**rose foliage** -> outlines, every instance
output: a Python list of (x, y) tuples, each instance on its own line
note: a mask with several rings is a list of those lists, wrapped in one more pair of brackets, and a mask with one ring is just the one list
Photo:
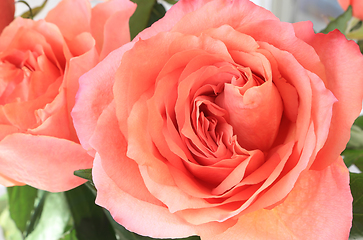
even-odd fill
[(351, 125), (360, 112), (363, 96), (363, 58), (356, 43), (348, 40), (338, 30), (325, 34), (315, 34), (310, 21), (293, 24), (281, 22), (270, 12), (246, 0), (180, 0), (163, 18), (141, 33), (131, 42), (112, 52), (94, 68), (80, 78), (80, 86), (72, 116), (82, 146), (94, 157), (93, 180), (98, 191), (96, 203), (108, 209), (116, 221), (130, 230), (143, 235), (161, 238), (172, 238), (199, 235), (203, 239), (348, 239), (352, 218), (352, 199), (349, 187), (349, 174), (340, 155), (349, 139)]
[[(63, 191), (76, 187), (86, 181), (73, 175), (74, 170), (92, 167), (92, 159), (79, 143), (70, 114), (75, 102), (75, 96), (78, 89), (78, 78), (93, 67), (111, 51), (130, 41), (128, 25), (128, 21), (136, 6), (127, 0), (114, 0), (98, 4), (93, 10), (88, 0), (65, 0), (49, 12), (45, 20), (35, 21), (18, 17), (8, 26), (4, 29), (0, 37), (0, 183), (6, 186), (27, 184), (40, 189), (51, 191)], [(1, 1), (0, 8), (1, 14), (8, 13), (8, 9), (3, 7), (6, 1)], [(114, 29), (116, 22), (119, 27)]]

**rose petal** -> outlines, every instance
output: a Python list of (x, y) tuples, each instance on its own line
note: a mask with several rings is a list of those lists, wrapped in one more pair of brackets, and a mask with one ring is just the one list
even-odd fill
[(26, 184), (15, 181), (0, 174), (0, 184), (6, 187), (19, 186), (25, 185)]
[(4, 0), (0, 1), (0, 16), (1, 14), (0, 23), (0, 35), (1, 33), (5, 27), (9, 25), (12, 20), (13, 22), (15, 10), (15, 5), (14, 0)]
[[(96, 41), (96, 48), (100, 53), (104, 45), (105, 24), (113, 14), (116, 14), (117, 12), (124, 11), (123, 14), (126, 18), (121, 20), (118, 24), (127, 23), (130, 16), (129, 11), (132, 15), (132, 11), (136, 7), (133, 3), (127, 0), (114, 0), (100, 3), (95, 6), (92, 10), (91, 28), (91, 32), (93, 36)], [(111, 31), (117, 34), (121, 32), (122, 36), (125, 32), (119, 29), (119, 25), (117, 31)], [(129, 35), (128, 30), (125, 35)], [(127, 43), (130, 39), (129, 40), (124, 43)]]
[(28, 129), (27, 133), (30, 133), (34, 135), (44, 135), (51, 136), (59, 138), (70, 139), (70, 127), (68, 123), (68, 117), (66, 105), (66, 99), (65, 92), (63, 89), (55, 98), (53, 101), (45, 106), (44, 109), (39, 109), (34, 112), (40, 124), (36, 127), (32, 129)]
[(268, 81), (260, 86), (250, 88), (242, 96), (240, 93), (238, 88), (228, 84), (225, 85), (224, 92), (216, 99), (217, 103), (229, 113), (230, 124), (233, 126), (234, 134), (237, 135), (237, 140), (242, 147), (248, 150), (260, 149), (261, 151), (267, 150), (271, 147), (277, 135), (279, 129), (283, 108), (282, 100), (277, 89), (271, 81)]
[[(97, 51), (92, 49), (95, 48), (95, 41), (91, 34), (88, 32), (83, 32), (78, 35), (71, 40), (67, 41), (67, 46), (71, 54), (69, 57), (72, 61), (73, 57), (77, 57), (87, 53), (93, 50), (96, 54), (97, 52)], [(64, 54), (67, 56), (67, 53)]]
[[(128, 115), (132, 107), (144, 92), (155, 84), (155, 79), (165, 63), (170, 57), (167, 53), (167, 49), (160, 47), (168, 45), (176, 38), (180, 36), (180, 34), (173, 34), (166, 39), (165, 34), (161, 33), (153, 39), (154, 43), (156, 47), (150, 47), (150, 44), (143, 41), (138, 41), (133, 48), (125, 53), (123, 57), (124, 60), (118, 69), (115, 76), (115, 83), (113, 87), (113, 94), (115, 99), (117, 116), (121, 125), (119, 125), (123, 133), (127, 138), (127, 127), (123, 126), (122, 125), (126, 124)], [(128, 75), (129, 71), (133, 73), (133, 75)], [(157, 58), (148, 56), (158, 56)], [(145, 61), (140, 61), (140, 59), (145, 59)], [(138, 62), (137, 66), (134, 62)], [(143, 68), (143, 72), (139, 70)], [(119, 103), (121, 107), (118, 107)]]
[(360, 0), (352, 0), (351, 3), (353, 10), (353, 16), (357, 17), (358, 18), (361, 20), (363, 20), (363, 2)]
[(19, 129), (16, 127), (10, 125), (0, 124), (0, 141), (8, 135), (10, 134), (19, 132)]
[(94, 163), (93, 174), (95, 186), (98, 190), (96, 201), (97, 204), (104, 207), (110, 211), (115, 220), (129, 230), (142, 235), (150, 236), (156, 238), (163, 238), (174, 237), (181, 238), (196, 234), (195, 229), (190, 225), (180, 219), (176, 216), (170, 213), (166, 207), (161, 206), (146, 202), (132, 196), (120, 189), (108, 176), (103, 169), (100, 157), (97, 154)]
[[(106, 174), (111, 178), (118, 188), (132, 196), (143, 201), (151, 203), (155, 205), (164, 206), (161, 202), (157, 200), (154, 196), (150, 194), (146, 187), (140, 174), (138, 166), (134, 160), (130, 159), (126, 156), (127, 144), (119, 129), (119, 128), (115, 113), (115, 108), (114, 103), (111, 103), (103, 112), (99, 118), (97, 126), (94, 134), (90, 140), (90, 144), (95, 148), (100, 156), (103, 168)], [(129, 185), (131, 181), (133, 184)]]
[[(263, 21), (244, 25), (237, 29), (237, 30), (249, 35), (253, 37), (257, 41), (269, 44), (281, 50), (286, 51), (293, 55), (296, 60), (306, 69), (316, 74), (326, 83), (325, 71), (324, 67), (315, 51), (313, 47), (308, 44), (295, 36), (294, 28), (292, 24), (283, 22), (279, 22), (277, 25), (276, 22), (277, 21), (265, 20)], [(263, 28), (259, 27), (263, 24)]]
[(115, 73), (118, 67), (124, 53), (133, 46), (132, 42), (114, 51), (110, 54), (101, 62), (87, 73), (80, 77), (79, 82), (79, 89), (75, 99), (76, 103), (72, 111), (72, 116), (75, 128), (77, 132), (80, 141), (82, 145), (87, 151), (91, 151), (92, 148), (88, 142), (93, 133), (97, 123), (97, 119), (112, 100), (113, 98), (112, 89), (114, 81)]
[[(316, 144), (316, 137), (314, 131), (314, 126), (315, 125), (311, 124), (306, 137), (304, 146), (300, 156), (299, 152), (296, 154), (296, 147), (293, 151), (286, 164), (281, 172), (274, 170), (269, 178), (277, 174), (279, 175), (276, 181), (272, 184), (269, 187), (251, 206), (247, 211), (248, 212), (256, 210), (267, 207), (284, 199), (290, 192), (294, 188), (294, 184), (297, 180), (300, 175), (307, 167), (311, 159), (314, 159), (315, 155), (313, 154)], [(265, 181), (264, 185), (267, 183)], [(295, 162), (297, 162), (295, 166)], [(291, 168), (291, 164), (293, 165)]]
[(83, 32), (90, 32), (91, 8), (91, 4), (86, 0), (64, 0), (59, 3), (56, 7), (49, 11), (45, 19), (48, 23), (49, 22), (53, 23), (58, 26), (63, 35), (67, 40), (71, 40), (75, 37)]
[[(91, 28), (92, 34), (96, 40), (97, 45), (97, 49), (100, 54), (100, 60), (104, 59), (110, 52), (122, 46), (130, 41), (129, 24), (129, 19), (135, 10), (137, 5), (132, 2), (127, 0), (115, 0), (107, 2), (98, 4), (92, 10)], [(117, 31), (115, 31), (115, 26), (117, 26)]]
[(351, 0), (338, 0), (339, 4), (341, 5), (344, 10), (345, 8), (345, 10), (349, 7), (350, 3)]
[[(197, 35), (205, 29), (218, 27), (226, 24), (236, 28), (249, 22), (259, 21), (269, 19), (277, 20), (277, 18), (269, 11), (263, 8), (258, 8), (251, 1), (243, 0), (236, 1), (220, 0), (215, 1), (205, 0), (194, 0), (190, 1), (180, 1), (171, 8), (162, 19), (154, 24), (152, 28), (144, 29), (135, 39), (139, 38), (144, 39), (150, 38), (160, 32), (170, 31), (180, 32), (180, 33)], [(193, 22), (199, 23), (193, 25), (193, 29), (189, 25), (184, 22), (192, 23)], [(210, 17), (210, 12), (214, 13), (213, 18)]]
[(309, 21), (300, 21), (302, 22), (297, 22), (292, 24), (295, 32), (295, 36), (300, 39), (307, 43), (311, 41), (311, 39), (315, 37), (315, 33), (313, 27), (313, 23)]
[[(95, 48), (95, 44), (94, 40), (89, 33), (84, 33), (79, 35), (74, 39), (76, 39), (82, 35), (86, 37), (88, 41), (80, 41), (80, 45), (82, 43), (87, 44), (87, 42), (91, 42), (91, 48), (86, 50), (86, 52), (79, 56), (71, 58), (66, 68), (63, 80), (63, 86), (65, 87), (67, 96), (66, 102), (67, 106), (67, 114), (69, 118), (69, 124), (73, 125), (72, 119), (70, 115), (71, 111), (75, 104), (75, 97), (79, 88), (79, 79), (82, 75), (93, 67), (98, 63), (99, 56)], [(78, 138), (74, 129), (71, 127), (71, 140), (78, 142)]]
[[(298, 94), (299, 100), (298, 113), (296, 121), (296, 126), (295, 139), (297, 140), (298, 148), (300, 152), (304, 144), (304, 139), (308, 131), (311, 121), (312, 92), (310, 80), (308, 73), (309, 73), (297, 60), (291, 53), (281, 50), (267, 43), (261, 41), (260, 46), (269, 51), (278, 65), (278, 69), (279, 69), (282, 77), (296, 89)], [(291, 66), (288, 68), (284, 67), (286, 66)]]
[(247, 239), (315, 239), (318, 237), (321, 239), (330, 239), (335, 240), (348, 239), (351, 224), (352, 214), (352, 199), (349, 187), (349, 173), (340, 157), (339, 160), (322, 171), (305, 171), (299, 178), (293, 189), (283, 203), (270, 210), (266, 210), (262, 209), (239, 217), (238, 223), (224, 233), (216, 236), (201, 236), (202, 240), (206, 239), (211, 240), (228, 239), (232, 240)]
[(24, 26), (26, 28), (30, 28), (33, 24), (33, 23), (30, 19), (18, 18), (17, 18), (10, 24), (14, 27), (10, 27), (6, 28), (0, 36), (1, 41), (0, 42), (0, 51), (3, 52), (8, 46), (12, 41), (14, 37), (17, 33), (20, 26)]
[(338, 0), (339, 3), (344, 10), (348, 10), (347, 9), (350, 4), (352, 7), (353, 12), (353, 16), (354, 16), (362, 20), (363, 18), (363, 2), (360, 0)]
[(70, 141), (46, 136), (34, 136), (26, 134), (16, 133), (4, 138), (0, 143), (0, 166), (1, 164), (0, 174), (7, 176), (15, 181), (24, 183), (40, 189), (54, 192), (65, 191), (75, 187), (85, 182), (85, 180), (73, 175), (74, 170), (92, 168), (92, 159), (80, 145)]
[(320, 151), (312, 166), (313, 169), (322, 169), (331, 164), (340, 154), (344, 149), (350, 137), (350, 129), (355, 119), (358, 117), (362, 107), (363, 91), (357, 91), (357, 89), (363, 89), (363, 68), (355, 66), (363, 66), (363, 58), (358, 46), (355, 42), (347, 40), (343, 34), (337, 30), (326, 34), (317, 34), (314, 39), (310, 42), (319, 55), (321, 60), (324, 64), (326, 71), (328, 81), (325, 86), (334, 94), (338, 101), (334, 104), (331, 123), (327, 140), (324, 146)]

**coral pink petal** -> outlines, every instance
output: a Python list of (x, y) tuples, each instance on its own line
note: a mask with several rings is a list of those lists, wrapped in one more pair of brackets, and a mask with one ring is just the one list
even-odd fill
[[(268, 43), (281, 50), (286, 51), (293, 55), (299, 63), (306, 69), (316, 74), (325, 82), (325, 76), (324, 67), (316, 53), (313, 47), (308, 44), (295, 36), (295, 30), (293, 25), (289, 23), (281, 22), (280, 21), (278, 25), (275, 21), (267, 20), (256, 23), (253, 23), (242, 26), (237, 30), (242, 32), (253, 37), (258, 41)], [(306, 31), (310, 34), (310, 28)], [(259, 27), (263, 24), (263, 28)]]
[(79, 82), (79, 89), (76, 98), (76, 103), (72, 111), (73, 122), (82, 146), (89, 152), (92, 148), (88, 142), (96, 127), (98, 117), (100, 116), (103, 111), (113, 99), (112, 87), (113, 87), (115, 73), (119, 65), (124, 52), (130, 49), (134, 45), (130, 43), (114, 51), (110, 54), (101, 62), (87, 73), (80, 77)]
[(345, 10), (349, 7), (351, 0), (338, 0), (339, 3), (344, 10)]
[(363, 18), (363, 1), (359, 0), (338, 0), (339, 3), (344, 10), (347, 10), (350, 4), (352, 6), (353, 14), (353, 16), (357, 18), (362, 20)]
[(150, 236), (156, 238), (169, 238), (167, 237), (180, 238), (192, 235), (196, 235), (196, 231), (193, 227), (169, 212), (169, 210), (165, 207), (152, 204), (133, 197), (122, 190), (111, 180), (104, 170), (101, 163), (100, 157), (97, 154), (94, 162), (93, 175), (95, 185), (98, 191), (96, 201), (97, 204), (108, 209), (115, 220), (129, 230), (138, 233), (138, 234)]
[(363, 20), (363, 1), (361, 0), (352, 0), (351, 2), (353, 10), (353, 16), (356, 16), (354, 17), (361, 19), (359, 20)]
[(65, 95), (65, 91), (61, 89), (61, 92), (57, 96), (51, 103), (47, 104), (45, 108), (36, 110), (36, 114), (42, 122), (40, 125), (32, 129), (28, 129), (28, 133), (35, 135), (44, 135), (51, 136), (59, 138), (70, 139), (70, 127), (68, 123), (68, 115), (66, 105)]
[(0, 23), (0, 34), (4, 28), (9, 25), (12, 20), (13, 22), (15, 10), (15, 5), (14, 0), (1, 0), (0, 3), (0, 16), (1, 14)]
[[(103, 2), (98, 4), (93, 8), (92, 9), (91, 28), (91, 32), (93, 36), (96, 41), (96, 45), (98, 52), (101, 52), (102, 48), (104, 44), (104, 36), (105, 30), (104, 28), (106, 23), (111, 16), (116, 13), (123, 10), (128, 10), (129, 6), (130, 7), (135, 5), (131, 2), (127, 0), (113, 0), (111, 1)], [(119, 26), (117, 26), (118, 31), (112, 31), (118, 34), (119, 30)], [(119, 22), (119, 24), (121, 23), (122, 24), (124, 22)]]
[(49, 22), (53, 23), (58, 26), (63, 35), (67, 40), (71, 40), (78, 35), (83, 32), (90, 32), (91, 10), (91, 4), (86, 0), (64, 0), (59, 3), (56, 7), (49, 11), (45, 20)]
[(17, 127), (5, 124), (0, 124), (0, 141), (8, 135), (10, 134), (19, 132), (19, 129)]
[(346, 40), (345, 36), (337, 30), (326, 34), (317, 34), (310, 43), (314, 47), (325, 67), (328, 81), (326, 86), (338, 100), (333, 107), (333, 114), (328, 137), (324, 146), (318, 154), (316, 159), (312, 166), (313, 169), (322, 169), (332, 163), (340, 154), (344, 149), (350, 137), (350, 128), (354, 121), (358, 116), (362, 108), (363, 92), (356, 89), (363, 89), (363, 57), (356, 42)]
[(4, 34), (3, 32), (0, 36), (1, 41), (0, 42), (0, 51), (3, 51), (7, 49), (9, 45), (10, 44), (11, 44), (14, 39), (15, 35), (17, 34), (20, 27), (22, 26), (26, 28), (30, 28), (33, 26), (34, 22), (31, 20), (29, 19), (17, 18), (11, 23), (12, 27), (11, 27), (4, 29)]
[[(264, 9), (256, 7), (252, 2), (245, 0), (234, 1), (224, 0), (211, 1), (209, 0), (192, 0), (190, 1), (180, 1), (171, 8), (161, 20), (153, 24), (151, 28), (146, 29), (139, 34), (135, 39), (141, 38), (142, 39), (146, 39), (157, 34), (157, 33), (171, 30), (182, 33), (193, 34), (197, 34), (205, 29), (218, 27), (227, 24), (235, 28), (250, 21), (254, 22), (254, 21), (258, 22), (261, 20), (271, 19), (278, 20), (271, 12)], [(189, 24), (185, 24), (185, 22), (192, 23), (194, 22), (199, 24), (193, 24), (192, 29)], [(213, 18), (210, 17), (210, 12), (213, 12)]]
[(283, 104), (278, 91), (272, 81), (268, 81), (260, 86), (248, 89), (243, 95), (241, 95), (238, 88), (228, 84), (225, 85), (225, 89), (223, 95), (223, 103), (222, 108), (226, 109), (229, 114), (230, 123), (234, 128), (234, 132), (237, 136), (237, 140), (242, 147), (249, 150), (259, 149), (263, 151), (269, 149), (274, 141), (277, 135), (283, 110)]
[[(67, 113), (69, 117), (69, 121), (72, 126), (72, 120), (70, 114), (75, 104), (75, 97), (79, 88), (79, 78), (85, 73), (94, 67), (98, 62), (99, 57), (94, 45), (95, 44), (93, 39), (89, 37), (88, 41), (92, 41), (93, 45), (88, 51), (79, 56), (70, 59), (65, 72), (63, 83), (66, 89), (67, 99)], [(78, 139), (74, 130), (71, 133), (71, 139), (75, 141), (78, 141)], [(84, 35), (88, 35), (90, 37), (90, 34), (86, 33), (78, 36)]]
[[(122, 46), (130, 41), (129, 24), (129, 19), (135, 10), (137, 5), (127, 0), (113, 0), (96, 5), (92, 10), (91, 29), (92, 34), (96, 40), (97, 49), (100, 54), (100, 60), (104, 59), (110, 52)], [(117, 31), (115, 31), (115, 26), (117, 26)]]
[[(224, 25), (228, 25), (237, 30), (241, 26), (247, 25), (253, 22), (259, 22), (262, 20), (279, 20), (269, 11), (260, 7), (256, 7), (256, 5), (250, 1), (246, 0), (233, 1), (227, 0), (218, 0), (216, 1), (201, 1), (205, 3), (203, 6), (191, 13), (187, 14), (178, 22), (174, 25), (171, 31), (180, 32), (180, 33), (197, 35), (205, 29), (215, 28)], [(185, 22), (199, 22), (196, 24), (191, 27)], [(200, 4), (196, 4), (192, 1), (181, 1), (194, 4), (197, 6)], [(209, 17), (212, 11), (214, 14), (213, 18)]]
[(103, 168), (109, 177), (113, 180), (117, 187), (134, 197), (143, 201), (153, 203), (151, 204), (165, 206), (159, 201), (148, 191), (140, 174), (138, 166), (134, 160), (130, 159), (126, 156), (127, 144), (125, 139), (121, 133), (118, 124), (115, 112), (115, 108), (112, 102), (103, 112), (99, 118), (97, 126), (94, 134), (90, 141), (90, 143), (97, 151), (101, 159)]
[(172, 7), (166, 12), (165, 16), (158, 21), (153, 24), (152, 27), (148, 28), (145, 29), (136, 36), (133, 41), (138, 41), (138, 39), (147, 39), (161, 32), (166, 32), (171, 30), (172, 28), (184, 15), (197, 9), (204, 5), (206, 3), (210, 1), (211, 0), (204, 0), (200, 1), (196, 0), (191, 0), (193, 1), (179, 1)]
[(292, 24), (294, 29), (295, 35), (298, 38), (304, 41), (304, 42), (308, 42), (312, 40), (311, 39), (315, 37), (316, 34), (315, 33), (313, 27), (313, 23), (309, 21), (301, 22), (303, 21), (295, 23)]
[(201, 236), (201, 240), (218, 240), (222, 239), (235, 240), (244, 239), (244, 240), (267, 239), (328, 239), (335, 240), (348, 239), (352, 218), (352, 198), (349, 187), (349, 173), (340, 157), (336, 162), (327, 168), (321, 171), (308, 170), (302, 173), (293, 189), (283, 203), (270, 210), (263, 209), (241, 216), (240, 217), (237, 224), (222, 234), (214, 236)]
[[(95, 48), (95, 41), (92, 35), (88, 32), (83, 32), (78, 35), (71, 40), (67, 41), (67, 47), (69, 48), (70, 52), (72, 54), (71, 58), (75, 57), (80, 56), (92, 50), (92, 48)], [(95, 52), (97, 52), (96, 49)]]
[[(279, 177), (280, 179), (277, 181), (256, 200), (248, 210), (249, 211), (264, 208), (271, 205), (284, 199), (294, 187), (294, 184), (297, 180), (300, 174), (306, 169), (315, 147), (316, 143), (313, 125), (311, 125), (306, 138), (304, 147), (299, 160), (294, 168), (290, 170), (287, 174), (283, 175), (283, 174), (276, 170), (271, 174), (269, 178), (276, 174), (280, 174)], [(287, 161), (293, 161), (293, 155)], [(284, 166), (286, 167), (289, 163)]]
[(23, 183), (18, 182), (6, 177), (6, 176), (0, 174), (0, 185), (2, 185), (6, 187), (17, 186), (26, 185)]
[[(113, 89), (116, 107), (117, 116), (121, 124), (125, 124), (130, 111), (135, 102), (139, 99), (142, 94), (150, 88), (154, 88), (155, 80), (163, 67), (170, 57), (166, 48), (161, 46), (168, 46), (181, 35), (175, 34), (161, 33), (151, 40), (153, 42), (138, 41), (132, 49), (124, 54), (123, 61), (116, 73), (115, 78), (115, 83)], [(124, 127), (120, 126), (122, 131), (124, 131)], [(159, 56), (156, 58), (148, 56)], [(130, 72), (134, 73), (132, 75), (128, 74)], [(151, 44), (156, 47), (150, 47)], [(143, 72), (139, 70), (143, 68)]]
[(8, 177), (16, 181), (24, 183), (43, 190), (54, 192), (65, 191), (75, 187), (85, 182), (85, 180), (73, 175), (74, 170), (92, 168), (92, 159), (80, 145), (70, 141), (47, 136), (35, 136), (26, 134), (16, 133), (4, 138), (0, 143), (0, 166), (1, 164), (0, 174)]

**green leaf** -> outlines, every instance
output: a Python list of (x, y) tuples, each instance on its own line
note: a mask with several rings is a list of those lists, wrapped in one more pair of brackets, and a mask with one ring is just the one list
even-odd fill
[(359, 116), (354, 122), (354, 126), (355, 125), (361, 128), (362, 130), (363, 128), (363, 116)]
[(34, 209), (34, 204), (38, 194), (38, 190), (32, 187), (28, 186), (17, 186), (13, 187), (7, 187), (9, 209), (11, 218), (13, 219), (18, 229), (25, 235), (25, 230), (26, 232), (28, 222)]
[(341, 33), (345, 34), (347, 28), (348, 22), (352, 17), (352, 10), (351, 5), (342, 15), (338, 16), (335, 20), (330, 22), (326, 28), (320, 32), (326, 34), (335, 29), (338, 29)]
[(5, 208), (0, 215), (0, 225), (3, 231), (4, 236), (6, 240), (23, 240), (23, 238), (22, 234), (19, 230), (14, 222), (10, 216), (10, 213), (8, 208)]
[(177, 0), (165, 0), (165, 2), (167, 2), (169, 4), (173, 5), (177, 3), (179, 1)]
[(61, 238), (58, 240), (78, 240), (77, 238), (75, 229), (71, 230), (73, 231), (70, 231), (67, 233)]
[(363, 25), (361, 25), (357, 30), (350, 32), (346, 34), (346, 37), (350, 39), (363, 39)]
[(69, 221), (70, 221), (71, 216), (64, 193), (46, 193), (45, 198), (44, 207), (40, 218), (38, 223), (35, 228), (28, 236), (25, 240), (57, 240), (62, 237)]
[(82, 185), (74, 189), (65, 192), (66, 197), (71, 211), (75, 226), (76, 234), (78, 240), (116, 240), (115, 233), (102, 208), (95, 204), (95, 196), (86, 185)]
[[(361, 53), (363, 54), (363, 40), (360, 40), (357, 42), (360, 48)], [(362, 116), (361, 115), (361, 117), (362, 117)], [(362, 126), (362, 128), (363, 128), (363, 127)]]
[(74, 175), (85, 179), (91, 181), (92, 181), (92, 169), (80, 169), (82, 170), (78, 170), (74, 171)]
[(17, 1), (25, 4), (29, 7), (29, 11), (25, 12), (20, 16), (23, 18), (28, 18), (33, 19), (45, 6), (48, 0), (44, 0), (43, 4), (42, 5), (38, 7), (32, 8), (24, 1)]
[(149, 22), (150, 16), (155, 3), (156, 3), (156, 0), (131, 0), (138, 5), (134, 13), (131, 17), (129, 23), (131, 39), (132, 39), (140, 32), (146, 28)]
[(166, 11), (163, 5), (162, 5), (157, 2), (156, 1), (152, 9), (150, 17), (148, 22), (147, 27), (149, 27), (155, 22), (162, 18), (165, 15)]
[(348, 21), (348, 23), (347, 30), (345, 31), (349, 32), (357, 30), (361, 27), (362, 23), (360, 20), (360, 19), (353, 17)]
[(7, 194), (4, 194), (0, 196), (0, 213), (4, 211), (4, 208), (5, 210), (8, 206)]
[(363, 148), (363, 131), (359, 126), (355, 125), (353, 125), (351, 129), (350, 138), (349, 142), (347, 144), (346, 148), (351, 149), (359, 149)]
[(37, 225), (39, 221), (43, 210), (46, 197), (48, 193), (44, 191), (38, 190), (38, 197), (35, 202), (34, 212), (33, 210), (32, 213), (24, 235), (27, 236), (32, 232)]
[(342, 154), (344, 157), (344, 161), (347, 167), (349, 167), (353, 164), (355, 164), (362, 172), (363, 170), (363, 149), (345, 149)]
[(350, 173), (350, 185), (353, 198), (353, 221), (351, 230), (350, 234), (350, 238), (359, 237), (363, 237), (363, 190), (362, 192), (363, 186), (363, 174)]

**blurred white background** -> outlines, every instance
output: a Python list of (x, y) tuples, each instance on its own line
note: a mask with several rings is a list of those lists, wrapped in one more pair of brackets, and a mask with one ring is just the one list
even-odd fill
[[(251, 0), (255, 3), (271, 11), (283, 21), (289, 22), (306, 21), (313, 21), (315, 31), (320, 31), (325, 27), (329, 17), (335, 17), (343, 12), (336, 0)], [(36, 16), (35, 20), (40, 19), (45, 17), (48, 11), (56, 6), (60, 0), (49, 0), (45, 8)], [(28, 10), (27, 6), (22, 3), (16, 3), (16, 17)], [(43, 0), (28, 0), (28, 2), (31, 7), (36, 7), (42, 4)], [(6, 193), (5, 187), (0, 186), (0, 196)], [(0, 227), (0, 240), (4, 240), (4, 238)], [(92, 5), (100, 2), (99, 0), (91, 0)]]

